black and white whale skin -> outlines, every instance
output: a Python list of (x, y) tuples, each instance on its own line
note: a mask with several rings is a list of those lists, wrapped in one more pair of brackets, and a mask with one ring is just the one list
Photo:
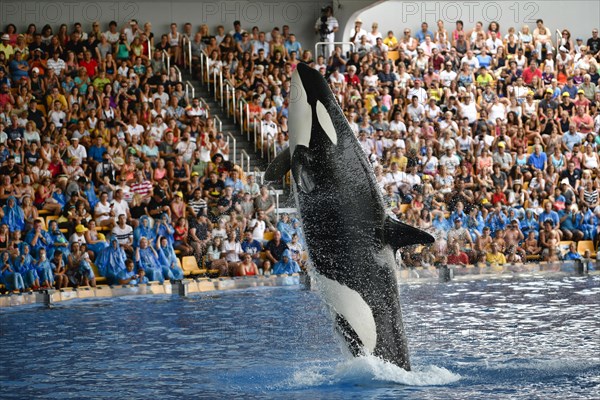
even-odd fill
[(325, 80), (319, 72), (301, 63), (293, 74), (290, 97), (289, 116), (290, 147), (273, 161), (265, 173), (266, 180), (273, 181), (279, 179), (291, 168), (297, 207), (300, 213), (313, 273), (322, 296), (334, 314), (337, 330), (343, 337), (353, 355), (371, 354), (410, 371), (410, 360), (402, 318), (395, 268), (395, 250), (406, 245), (434, 243), (434, 238), (425, 232), (400, 222), (387, 214), (371, 166)]

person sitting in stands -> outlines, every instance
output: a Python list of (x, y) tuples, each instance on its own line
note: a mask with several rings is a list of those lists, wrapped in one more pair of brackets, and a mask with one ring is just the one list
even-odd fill
[(0, 257), (0, 282), (3, 283), (8, 291), (18, 291), (22, 292), (26, 287), (22, 276), (16, 269), (12, 264), (10, 259), (10, 255), (8, 251), (4, 251)]
[(500, 252), (499, 251), (498, 246), (496, 243), (492, 243), (490, 253), (489, 251), (486, 255), (486, 263), (496, 265), (502, 265), (506, 263), (506, 259), (504, 255)]
[(54, 278), (55, 283), (55, 287), (57, 290), (68, 287), (69, 280), (66, 274), (66, 265), (64, 257), (63, 259), (63, 254), (61, 250), (55, 250), (52, 257), (51, 262)]
[(281, 234), (279, 231), (276, 231), (272, 240), (267, 243), (265, 247), (266, 257), (274, 265), (281, 260), (281, 258), (285, 250), (288, 250), (286, 243), (282, 241)]
[(25, 226), (25, 219), (23, 210), (18, 204), (17, 199), (13, 196), (8, 197), (6, 205), (3, 208), (3, 216), (0, 224), (4, 224), (8, 225), (10, 231), (12, 232), (16, 230), (23, 230)]
[(68, 259), (68, 266), (67, 275), (72, 285), (76, 287), (79, 286), (89, 286), (96, 287), (96, 282), (94, 273), (89, 262), (89, 254), (84, 250), (79, 242), (73, 242), (71, 245), (71, 253)]
[(46, 250), (45, 248), (41, 248), (38, 253), (38, 260), (36, 264), (35, 262), (35, 267), (39, 277), (40, 277), (41, 288), (50, 288), (54, 285), (55, 281), (52, 270), (52, 266), (50, 262), (47, 258)]
[(527, 256), (528, 255), (538, 255), (541, 253), (542, 249), (539, 245), (538, 240), (536, 237), (536, 232), (532, 231), (530, 231), (526, 240), (525, 239), (524, 248)]
[(213, 238), (212, 242), (209, 246), (206, 255), (206, 264), (209, 269), (219, 269), (219, 276), (228, 276), (228, 271), (229, 269), (227, 261), (222, 255), (221, 248), (222, 248), (223, 238), (219, 236)]
[(169, 242), (167, 238), (162, 236), (159, 236), (156, 241), (156, 247), (160, 265), (162, 266), (164, 279), (175, 280), (182, 280), (184, 276), (183, 270), (178, 266), (177, 259), (173, 246)]
[(125, 263), (125, 269), (120, 272), (118, 276), (118, 280), (119, 284), (124, 285), (128, 284), (133, 285), (144, 284), (148, 283), (148, 279), (145, 275), (145, 272), (143, 268), (139, 268), (136, 273), (134, 270), (134, 264), (133, 260), (128, 259)]
[(251, 256), (253, 262), (258, 266), (262, 265), (262, 261), (260, 257), (260, 254), (262, 250), (262, 245), (259, 241), (254, 239), (252, 235), (252, 231), (247, 229), (244, 235), (244, 239), (241, 244), (242, 250), (245, 254), (247, 254)]
[(281, 260), (274, 264), (273, 269), (273, 273), (277, 275), (298, 273), (301, 271), (298, 263), (292, 260), (290, 251), (287, 249), (282, 253)]
[(151, 247), (147, 238), (141, 238), (139, 246), (135, 251), (135, 257), (134, 259), (138, 268), (142, 268), (145, 272), (149, 281), (157, 281), (163, 284), (164, 280), (162, 268), (159, 262), (158, 255), (155, 250)]
[(466, 253), (461, 250), (459, 243), (456, 242), (451, 245), (451, 252), (447, 258), (447, 264), (452, 265), (457, 265), (465, 267), (469, 263), (469, 259)]
[(254, 276), (259, 275), (258, 267), (256, 265), (252, 260), (252, 258), (250, 254), (245, 253), (242, 257), (242, 262), (240, 263), (235, 275), (238, 276)]
[(110, 283), (117, 283), (119, 279), (119, 275), (125, 268), (125, 263), (127, 259), (126, 253), (120, 245), (116, 236), (112, 236), (109, 246), (102, 250), (97, 257), (95, 262), (101, 275), (107, 278)]
[(567, 253), (564, 255), (563, 259), (566, 260), (582, 260), (583, 258), (577, 251), (577, 245), (574, 241), (569, 244), (569, 249)]

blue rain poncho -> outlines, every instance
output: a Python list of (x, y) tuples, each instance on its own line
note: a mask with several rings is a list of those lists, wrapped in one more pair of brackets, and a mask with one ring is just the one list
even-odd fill
[(135, 228), (133, 236), (133, 247), (135, 248), (139, 247), (139, 243), (141, 238), (143, 237), (147, 238), (150, 243), (152, 243), (156, 237), (155, 231), (152, 228), (150, 222), (150, 218), (145, 215), (140, 218), (138, 227)]
[(140, 247), (135, 251), (139, 254), (139, 258), (136, 257), (135, 261), (138, 268), (143, 268), (149, 281), (155, 281), (164, 282), (163, 271), (159, 261), (158, 256), (155, 252), (154, 249), (149, 246), (143, 249)]
[(159, 263), (162, 265), (164, 279), (177, 280), (182, 280), (184, 276), (183, 270), (178, 266), (177, 259), (176, 255), (173, 248), (171, 244), (167, 243), (163, 248), (159, 240), (159, 243), (157, 243)]
[(93, 182), (87, 182), (85, 186), (84, 192), (92, 210), (94, 210), (99, 201), (95, 192), (94, 186)]
[(56, 221), (51, 221), (49, 224), (49, 228), (47, 233), (48, 239), (51, 244), (47, 248), (48, 258), (52, 259), (56, 250), (60, 250), (63, 254), (63, 260), (66, 264), (70, 252), (69, 243), (65, 236), (60, 230)]
[(114, 235), (111, 239), (110, 245), (101, 251), (97, 258), (95, 263), (100, 274), (108, 279), (112, 283), (118, 283), (119, 275), (125, 269), (126, 253), (119, 245), (117, 238)]
[(44, 257), (43, 261), (41, 258), (35, 265), (35, 268), (40, 278), (40, 283), (47, 282), (51, 287), (54, 283), (54, 276), (52, 270), (52, 265), (48, 259)]
[[(97, 257), (101, 251), (108, 247), (108, 243), (104, 240), (103, 240), (96, 243), (87, 243), (87, 248), (93, 252), (95, 257)], [(100, 240), (100, 238), (97, 239)]]
[(155, 228), (156, 233), (156, 237), (166, 237), (168, 241), (170, 246), (172, 246), (174, 242), (174, 238), (173, 235), (175, 231), (171, 223), (169, 216), (165, 213), (161, 218), (164, 223), (158, 223), (155, 220), (156, 230)]
[(292, 221), (288, 219), (288, 222), (283, 222), (285, 221), (281, 220), (277, 223), (277, 229), (281, 234), (281, 239), (286, 243), (290, 242), (292, 240), (292, 236), (294, 232), (294, 229), (292, 225)]
[(66, 199), (65, 195), (63, 193), (53, 192), (52, 197), (53, 198), (64, 208), (67, 202)]
[(35, 267), (35, 263), (33, 258), (29, 252), (29, 245), (23, 242), (19, 245), (20, 255), (14, 258), (13, 263), (13, 267), (14, 271), (20, 273), (23, 278), (26, 287), (31, 287), (35, 284), (36, 280), (39, 280), (39, 276)]
[(40, 230), (40, 235), (37, 239), (34, 245), (33, 242), (37, 232), (33, 229), (26, 234), (24, 241), (28, 243), (30, 246), (31, 253), (35, 256), (39, 255), (39, 250), (43, 248), (48, 252), (53, 246), (53, 243), (51, 238), (45, 230)]
[(16, 270), (12, 264), (9, 253), (5, 251), (0, 256), (0, 281), (5, 285), (7, 290), (12, 291), (17, 290), (21, 290), (26, 288), (22, 275), (18, 272)]
[(25, 224), (25, 219), (23, 210), (18, 204), (17, 200), (14, 196), (10, 196), (7, 200), (7, 204), (3, 207), (4, 215), (1, 221), (0, 220), (0, 224), (7, 224), (11, 233), (15, 231), (19, 230), (23, 231)]
[[(275, 264), (273, 268), (273, 273), (277, 275), (284, 274), (288, 274), (297, 273), (301, 271), (298, 263), (291, 258), (291, 253), (289, 249), (286, 249), (283, 253), (280, 261)], [(288, 261), (284, 263), (284, 257), (287, 257)]]

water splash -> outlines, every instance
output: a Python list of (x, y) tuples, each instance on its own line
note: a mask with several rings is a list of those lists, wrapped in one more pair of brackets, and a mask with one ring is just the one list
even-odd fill
[(291, 388), (308, 388), (320, 386), (347, 385), (357, 385), (366, 386), (392, 383), (409, 386), (430, 386), (447, 385), (461, 380), (461, 376), (444, 368), (433, 365), (417, 366), (411, 371), (407, 371), (393, 364), (371, 355), (349, 359), (332, 366), (316, 365), (304, 366), (293, 374), (285, 385)]

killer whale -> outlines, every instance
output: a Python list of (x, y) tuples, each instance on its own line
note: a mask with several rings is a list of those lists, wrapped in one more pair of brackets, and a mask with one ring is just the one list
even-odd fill
[(290, 146), (269, 165), (264, 178), (270, 182), (279, 179), (291, 169), (294, 185), (294, 195), (302, 222), (313, 273), (324, 299), (334, 314), (335, 325), (353, 355), (372, 354), (407, 370), (411, 368), (395, 273), (394, 251), (406, 245), (434, 243), (434, 238), (425, 232), (396, 220), (387, 214), (370, 165), (325, 79), (319, 72), (300, 62), (292, 76), (289, 115)]

